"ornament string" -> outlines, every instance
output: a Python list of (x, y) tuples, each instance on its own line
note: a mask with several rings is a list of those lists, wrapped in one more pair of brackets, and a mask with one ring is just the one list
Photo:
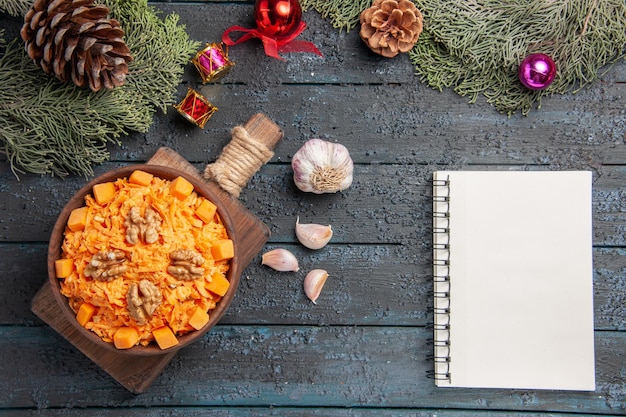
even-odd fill
[[(230, 46), (242, 43), (256, 37), (262, 41), (266, 55), (277, 59), (284, 60), (278, 53), (297, 52), (303, 52), (314, 53), (320, 56), (324, 56), (313, 43), (306, 41), (298, 40), (294, 39), (301, 34), (306, 27), (306, 23), (301, 21), (295, 31), (290, 34), (279, 39), (267, 35), (256, 28), (247, 28), (239, 26), (232, 26), (224, 31), (221, 41)], [(244, 34), (236, 40), (233, 40), (230, 35), (233, 32), (243, 32)]]
[(266, 163), (271, 159), (274, 154), (265, 144), (258, 141), (248, 134), (245, 128), (241, 126), (237, 126), (232, 129), (232, 139), (224, 148), (218, 159), (213, 163), (206, 166), (204, 173), (205, 179), (215, 181), (226, 191), (233, 197), (237, 198), (243, 188), (251, 177)]

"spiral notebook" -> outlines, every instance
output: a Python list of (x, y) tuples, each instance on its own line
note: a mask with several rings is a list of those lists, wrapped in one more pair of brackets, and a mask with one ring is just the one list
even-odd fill
[(434, 300), (434, 374), (437, 386), (528, 389), (595, 390), (592, 246), (592, 176), (590, 172), (438, 171), (433, 177)]

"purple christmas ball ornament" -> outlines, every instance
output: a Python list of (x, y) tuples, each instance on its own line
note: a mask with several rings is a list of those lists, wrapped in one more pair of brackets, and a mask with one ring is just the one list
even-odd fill
[(541, 90), (547, 88), (554, 80), (556, 73), (556, 64), (548, 55), (541, 53), (535, 53), (527, 56), (522, 62), (519, 67), (518, 75), (521, 82), (525, 87), (534, 90)]

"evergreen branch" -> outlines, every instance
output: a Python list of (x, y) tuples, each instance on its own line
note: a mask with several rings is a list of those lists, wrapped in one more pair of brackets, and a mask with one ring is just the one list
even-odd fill
[[(453, 88), (459, 95), (468, 97), (470, 102), (475, 102), (481, 94), (501, 112), (510, 114), (519, 111), (526, 115), (535, 106), (540, 107), (542, 97), (570, 92), (575, 93), (596, 80), (601, 70), (624, 58), (626, 51), (626, 3), (622, 0), (573, 0), (558, 1), (530, 0), (521, 2), (514, 0), (413, 0), (424, 16), (424, 30), (409, 55), (419, 77), (434, 89)], [(551, 56), (557, 64), (557, 78), (545, 91), (529, 90), (522, 86), (517, 77), (517, 69), (524, 57), (533, 52), (542, 52)], [(359, 24), (359, 14), (371, 5), (371, 0), (302, 0), (303, 7), (315, 8), (324, 18), (330, 18), (334, 27), (349, 29)]]
[(105, 0), (104, 2), (110, 8), (112, 16), (123, 22), (126, 42), (133, 54), (133, 60), (129, 65), (129, 74), (123, 88), (133, 90), (151, 105), (165, 112), (176, 92), (176, 88), (180, 84), (184, 71), (184, 66), (200, 47), (200, 43), (189, 39), (184, 25), (178, 25), (179, 17), (173, 13), (161, 20), (159, 16), (160, 12), (149, 6), (146, 0)]
[(165, 112), (168, 105), (172, 104), (184, 71), (184, 66), (199, 47), (199, 42), (191, 41), (175, 14), (160, 20), (157, 12), (148, 5), (146, 0), (105, 0), (113, 18), (118, 19), (125, 32), (125, 39), (134, 58), (124, 85), (112, 90), (104, 90), (94, 93), (70, 83), (62, 83), (44, 73), (26, 54), (22, 43), (17, 40), (10, 43), (0, 55), (0, 153), (5, 153), (15, 175), (26, 172), (64, 176), (70, 174), (93, 175), (93, 165), (109, 160), (108, 143), (120, 144), (119, 138), (131, 131), (148, 132), (157, 108)]
[(371, 6), (372, 0), (301, 0), (301, 5), (304, 10), (311, 8), (316, 10), (325, 18), (330, 19), (334, 27), (340, 29), (345, 29), (348, 31), (359, 24), (359, 14), (365, 9)]
[(32, 2), (31, 0), (0, 0), (0, 12), (4, 12), (12, 16), (24, 16), (31, 6)]
[(108, 159), (106, 143), (114, 141), (129, 130), (147, 131), (150, 125), (152, 113), (148, 107), (138, 105), (134, 95), (118, 90), (94, 93), (70, 84), (63, 84), (45, 74), (27, 57), (21, 44), (17, 42), (11, 42), (0, 60), (0, 118), (3, 122), (0, 128), (0, 136), (5, 143), (3, 151), (7, 156), (15, 173), (25, 171), (41, 174), (52, 174), (63, 176), (72, 173), (93, 174), (91, 165)]
[[(456, 92), (474, 101), (480, 93), (500, 111), (510, 114), (519, 110), (526, 115), (536, 102), (539, 107), (542, 97), (576, 91), (597, 79), (600, 68), (622, 59), (626, 50), (626, 6), (623, 0), (587, 0), (556, 2), (533, 0), (526, 2), (499, 0), (448, 2), (440, 0), (417, 0), (417, 5), (425, 17), (425, 31), (410, 54), (411, 61), (416, 65), (416, 71), (433, 88), (454, 87)], [(533, 91), (524, 88), (517, 79), (517, 68), (524, 57), (533, 52), (542, 52), (551, 56), (557, 64), (558, 71), (556, 80), (545, 91)]]

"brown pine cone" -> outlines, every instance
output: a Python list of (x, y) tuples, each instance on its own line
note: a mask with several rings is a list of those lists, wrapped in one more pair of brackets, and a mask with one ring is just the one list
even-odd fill
[(391, 58), (402, 52), (406, 52), (412, 49), (423, 29), (423, 16), (411, 0), (374, 0), (372, 6), (361, 13), (360, 18), (361, 27), (360, 36), (372, 51), (382, 56)]
[(122, 85), (128, 72), (128, 62), (132, 61), (129, 48), (122, 39), (124, 34), (117, 20), (107, 18), (110, 9), (103, 5), (94, 5), (92, 0), (37, 0), (25, 16), (21, 36), (25, 42), (28, 56), (47, 73), (52, 73), (61, 81), (71, 80), (78, 86), (89, 86), (92, 91), (98, 91), (102, 88), (111, 88)]

